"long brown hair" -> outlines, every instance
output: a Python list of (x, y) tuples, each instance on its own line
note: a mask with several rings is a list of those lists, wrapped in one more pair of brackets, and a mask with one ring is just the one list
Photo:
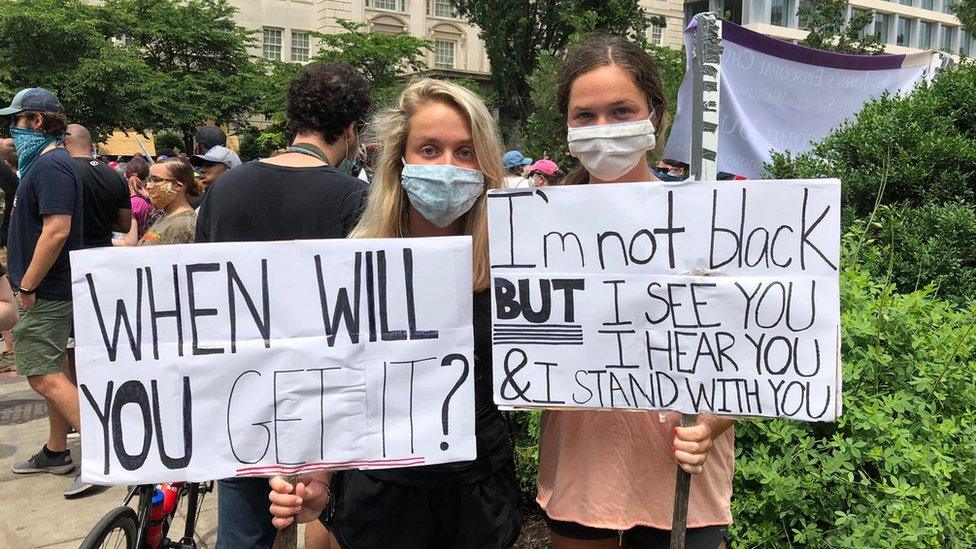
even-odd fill
[[(409, 236), (409, 200), (401, 184), (402, 159), (405, 153), (410, 118), (423, 107), (432, 102), (441, 102), (454, 108), (469, 123), (476, 156), (485, 178), (485, 190), (501, 188), (504, 177), (501, 142), (496, 125), (483, 101), (464, 87), (445, 81), (424, 78), (413, 82), (402, 92), (397, 103), (392, 107), (376, 115), (371, 125), (380, 149), (379, 159), (365, 210), (358, 224), (350, 234), (350, 238), (396, 238)], [(464, 216), (462, 234), (472, 236), (473, 256), (473, 291), (488, 289), (490, 279), (487, 225), (487, 198), (484, 192)]]
[(179, 158), (170, 158), (163, 161), (171, 177), (184, 185), (187, 195), (193, 197), (201, 196), (202, 189), (200, 184), (196, 179), (192, 166), (185, 161)]
[[(573, 83), (582, 76), (596, 69), (608, 66), (615, 66), (624, 70), (630, 77), (638, 89), (643, 92), (650, 108), (654, 114), (654, 123), (658, 148), (663, 146), (666, 127), (669, 122), (666, 115), (667, 101), (659, 72), (651, 56), (637, 44), (621, 36), (609, 35), (593, 35), (569, 49), (563, 62), (557, 80), (557, 105), (564, 121), (568, 121), (569, 101)], [(584, 168), (579, 166), (566, 175), (559, 184), (567, 185), (586, 183), (589, 177)]]

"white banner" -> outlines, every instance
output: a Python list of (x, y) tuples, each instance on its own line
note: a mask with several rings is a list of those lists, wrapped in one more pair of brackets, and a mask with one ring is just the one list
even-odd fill
[[(781, 41), (723, 21), (718, 152), (718, 170), (750, 178), (762, 178), (765, 164), (771, 160), (770, 150), (802, 153), (811, 150), (811, 142), (821, 140), (858, 112), (866, 102), (885, 93), (907, 93), (932, 73), (932, 52), (911, 55), (855, 56), (818, 51)], [(685, 31), (685, 45), (688, 58), (687, 71), (679, 91), (677, 112), (663, 157), (689, 163), (692, 128), (691, 58), (693, 49), (691, 29)]]
[(198, 481), (236, 476), (266, 476), (320, 469), (404, 467), (474, 459), (476, 454), (474, 424), (471, 244), (469, 237), (377, 240), (339, 240), (187, 245), (72, 252), (75, 339), (82, 426), (82, 478), (98, 484), (123, 484), (181, 480)]
[(780, 417), (812, 421), (832, 421), (841, 413), (838, 265), (839, 258), (840, 184), (835, 180), (582, 185), (531, 190), (499, 190), (488, 194), (493, 290), (493, 338), (495, 403), (512, 408), (591, 408), (675, 410), (687, 413), (709, 412), (722, 415)]

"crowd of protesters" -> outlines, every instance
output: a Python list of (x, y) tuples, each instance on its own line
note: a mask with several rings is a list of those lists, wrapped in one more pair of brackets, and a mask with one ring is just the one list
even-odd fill
[[(375, 112), (367, 81), (353, 68), (337, 64), (310, 64), (300, 70), (287, 91), (289, 146), (275, 155), (242, 164), (220, 129), (209, 125), (198, 131), (190, 159), (168, 150), (155, 160), (137, 157), (115, 169), (94, 157), (89, 131), (67, 121), (57, 96), (40, 88), (23, 89), (0, 114), (10, 116), (15, 158), (0, 147), (0, 182), (17, 196), (6, 212), (9, 278), (0, 279), (0, 330), (12, 327), (16, 369), (49, 404), (49, 434), (40, 452), (13, 466), (14, 473), (70, 473), (76, 468), (65, 441), (70, 428), (79, 429), (79, 398), (70, 364), (71, 298), (68, 252), (88, 247), (337, 238), (387, 238), (471, 235), (477, 456), (474, 461), (401, 469), (310, 473), (291, 483), (280, 477), (224, 479), (218, 483), (218, 548), (271, 548), (277, 531), (297, 521), (307, 524), (307, 548), (511, 548), (520, 534), (523, 511), (508, 425), (492, 401), (491, 319), (486, 192), (492, 189), (684, 179), (688, 166), (668, 160), (651, 167), (647, 158), (663, 135), (665, 98), (657, 68), (643, 48), (620, 37), (599, 35), (570, 49), (558, 81), (557, 105), (567, 125), (567, 148), (580, 165), (565, 173), (553, 158), (532, 159), (517, 150), (504, 152), (496, 123), (482, 100), (461, 85), (422, 77), (409, 84), (393, 106)], [(681, 427), (679, 415), (653, 412), (550, 411), (543, 414), (539, 454), (538, 497), (554, 548), (669, 547), (675, 464), (695, 475), (689, 504), (687, 548), (725, 547), (730, 510), (734, 436), (730, 420), (705, 417), (694, 427)], [(87, 486), (78, 478), (64, 495), (82, 494)]]

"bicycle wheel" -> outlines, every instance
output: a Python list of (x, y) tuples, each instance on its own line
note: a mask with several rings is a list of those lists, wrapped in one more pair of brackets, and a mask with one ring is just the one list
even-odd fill
[(80, 545), (79, 549), (135, 549), (137, 533), (137, 515), (131, 507), (121, 506), (113, 509), (103, 516)]

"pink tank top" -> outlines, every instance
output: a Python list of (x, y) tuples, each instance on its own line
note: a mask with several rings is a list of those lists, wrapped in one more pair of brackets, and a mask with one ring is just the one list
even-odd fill
[[(597, 528), (624, 530), (640, 525), (671, 530), (676, 472), (677, 465), (672, 456), (673, 429), (680, 424), (680, 415), (672, 413), (665, 416), (663, 423), (659, 412), (599, 411), (576, 410), (572, 411), (548, 411), (543, 414), (538, 481), (538, 502), (551, 518)], [(702, 472), (692, 476), (688, 515), (688, 528), (731, 524), (732, 520), (730, 508), (734, 462), (734, 434), (732, 427), (715, 440)]]

